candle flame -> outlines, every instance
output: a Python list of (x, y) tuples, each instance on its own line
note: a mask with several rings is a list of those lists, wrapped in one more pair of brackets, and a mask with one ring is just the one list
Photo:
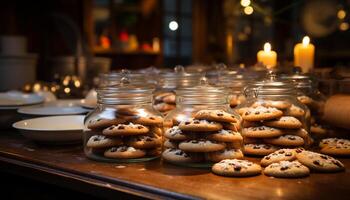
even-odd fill
[(266, 52), (270, 52), (271, 50), (271, 44), (267, 42), (267, 43), (264, 44), (264, 51)]
[(305, 36), (302, 41), (302, 44), (305, 46), (309, 44), (310, 42), (310, 38), (307, 36)]

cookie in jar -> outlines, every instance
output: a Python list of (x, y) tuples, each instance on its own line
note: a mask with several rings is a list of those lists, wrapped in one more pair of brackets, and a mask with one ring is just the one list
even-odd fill
[(122, 77), (121, 83), (110, 87), (102, 87), (97, 90), (98, 96), (98, 103), (96, 109), (89, 113), (85, 118), (84, 143), (84, 151), (86, 156), (91, 159), (108, 162), (139, 162), (151, 160), (158, 158), (161, 154), (161, 150), (163, 131), (163, 119), (160, 113), (155, 110), (152, 105), (152, 96), (154, 88), (145, 86), (133, 85), (128, 78)]
[(160, 76), (157, 89), (154, 95), (154, 108), (160, 112), (166, 115), (168, 113), (172, 110), (176, 108), (176, 99), (175, 90), (182, 87), (190, 87), (196, 85), (201, 77), (201, 75), (197, 73), (186, 73), (183, 66), (177, 66), (174, 68), (174, 72), (165, 72), (160, 74)]
[(211, 86), (206, 83), (204, 80), (198, 85), (191, 88), (183, 88), (176, 91), (177, 98), (176, 105), (176, 109), (170, 112), (164, 119), (164, 140), (162, 157), (165, 162), (180, 165), (192, 167), (207, 167), (224, 159), (243, 158), (242, 150), (243, 140), (241, 133), (240, 116), (234, 112), (230, 107), (227, 100), (227, 92), (224, 88)]
[(302, 74), (299, 72), (292, 74), (284, 74), (282, 79), (290, 80), (294, 81), (297, 89), (298, 89), (297, 97), (300, 102), (305, 105), (310, 109), (311, 119), (311, 126), (310, 131), (311, 135), (314, 139), (319, 140), (326, 137), (330, 135), (330, 131), (326, 123), (322, 119), (324, 113), (324, 109), (326, 98), (318, 89), (318, 82), (316, 78), (308, 74)]

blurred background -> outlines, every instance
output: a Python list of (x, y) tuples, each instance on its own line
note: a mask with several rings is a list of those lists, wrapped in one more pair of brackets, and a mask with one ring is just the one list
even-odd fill
[[(15, 49), (15, 57), (19, 51), (25, 51), (28, 56), (27, 62), (35, 59), (35, 80), (50, 81), (72, 74), (83, 80), (90, 79), (100, 73), (123, 68), (138, 69), (154, 66), (158, 68), (172, 68), (176, 65), (209, 65), (222, 62), (229, 66), (243, 64), (247, 66), (253, 65), (257, 62), (256, 53), (262, 49), (265, 42), (269, 42), (278, 55), (278, 62), (280, 66), (293, 65), (293, 48), (296, 43), (300, 43), (304, 36), (309, 36), (316, 48), (315, 55), (315, 68), (327, 73), (335, 67), (346, 68), (350, 63), (349, 0), (194, 0), (53, 0), (47, 1), (43, 0), (31, 1), (12, 0), (0, 2), (0, 36), (4, 37), (3, 41), (12, 41), (11, 45), (22, 49)], [(2, 44), (2, 54), (0, 58), (0, 62), (9, 62), (4, 52), (11, 51)]]

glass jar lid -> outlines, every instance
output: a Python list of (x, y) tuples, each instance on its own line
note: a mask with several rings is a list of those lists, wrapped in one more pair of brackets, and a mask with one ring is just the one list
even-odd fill
[(276, 74), (272, 72), (268, 72), (266, 78), (261, 81), (251, 83), (245, 88), (245, 92), (246, 96), (248, 96), (252, 94), (255, 96), (274, 95), (295, 95), (296, 91), (294, 82), (278, 78)]
[(208, 79), (204, 77), (202, 77), (197, 85), (193, 87), (186, 87), (178, 89), (175, 92), (177, 97), (177, 103), (184, 104), (226, 104), (227, 102), (228, 90), (224, 87), (209, 85), (208, 83)]
[(174, 68), (174, 72), (170, 72), (162, 73), (160, 75), (159, 85), (163, 88), (169, 88), (174, 89), (184, 87), (189, 87), (197, 84), (200, 79), (203, 75), (200, 73), (186, 73), (184, 67), (182, 66), (177, 66)]
[(147, 103), (152, 101), (152, 96), (155, 88), (150, 85), (149, 85), (132, 84), (131, 80), (127, 77), (122, 77), (118, 83), (113, 85), (100, 87), (97, 90), (98, 103), (107, 104), (123, 104), (127, 105), (128, 104), (143, 103)]
[(283, 79), (286, 80), (294, 81), (296, 87), (301, 89), (306, 88), (311, 88), (317, 85), (317, 81), (315, 77), (314, 77), (309, 74), (303, 74), (297, 71), (296, 73), (292, 74), (284, 74), (280, 77)]
[(124, 69), (117, 72), (115, 72), (100, 74), (100, 77), (99, 75), (100, 81), (99, 86), (102, 87), (107, 87), (120, 84), (121, 79), (124, 77), (128, 77), (132, 82), (132, 84), (144, 84), (151, 85), (155, 86), (156, 82), (154, 82), (154, 79), (146, 79), (146, 77), (144, 74), (140, 73), (132, 73), (131, 71)]

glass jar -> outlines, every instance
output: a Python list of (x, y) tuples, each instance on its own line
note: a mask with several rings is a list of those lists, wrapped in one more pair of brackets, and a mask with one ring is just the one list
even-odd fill
[(190, 87), (196, 85), (199, 81), (202, 75), (198, 73), (186, 73), (182, 66), (175, 66), (175, 72), (164, 73), (160, 74), (157, 90), (154, 95), (154, 108), (165, 115), (176, 107), (176, 101), (175, 90), (182, 87)]
[(298, 100), (309, 108), (311, 113), (311, 125), (310, 130), (311, 136), (315, 139), (319, 140), (319, 139), (327, 137), (329, 130), (326, 124), (322, 120), (326, 98), (318, 89), (318, 82), (315, 77), (307, 74), (302, 74), (299, 72), (295, 72), (297, 73), (287, 75), (283, 75), (283, 79), (294, 81), (297, 89), (297, 96)]
[(164, 140), (162, 157), (165, 162), (169, 162), (175, 164), (192, 167), (209, 167), (214, 163), (224, 159), (241, 158), (243, 157), (242, 151), (243, 139), (240, 133), (240, 116), (231, 109), (227, 101), (227, 90), (222, 87), (209, 86), (203, 77), (201, 84), (190, 88), (184, 88), (176, 90), (176, 109), (170, 112), (164, 119)]
[(152, 107), (152, 99), (153, 87), (135, 85), (131, 84), (127, 77), (122, 77), (118, 84), (113, 85), (113, 87), (101, 87), (97, 89), (98, 103), (96, 108), (86, 116), (84, 121), (85, 127), (83, 139), (84, 149), (85, 154), (88, 158), (100, 161), (111, 162), (138, 162), (151, 160), (159, 157), (161, 152), (163, 120), (162, 116)]
[(241, 73), (239, 74), (235, 73), (233, 74), (229, 72), (224, 72), (226, 73), (221, 74), (218, 79), (217, 85), (228, 88), (229, 92), (229, 101), (231, 108), (234, 108), (239, 105), (245, 101), (245, 96), (243, 91), (245, 86), (249, 84), (252, 80), (256, 79), (257, 77), (247, 73)]
[(244, 155), (261, 156), (265, 156), (281, 148), (285, 148), (308, 147), (313, 142), (309, 134), (309, 126), (310, 122), (309, 114), (309, 110), (306, 106), (299, 102), (296, 96), (296, 90), (293, 84), (293, 82), (278, 80), (274, 74), (269, 74), (267, 78), (262, 81), (252, 83), (246, 87), (245, 91), (246, 97), (246, 101), (237, 107), (237, 111), (242, 115), (242, 134), (244, 138)]

